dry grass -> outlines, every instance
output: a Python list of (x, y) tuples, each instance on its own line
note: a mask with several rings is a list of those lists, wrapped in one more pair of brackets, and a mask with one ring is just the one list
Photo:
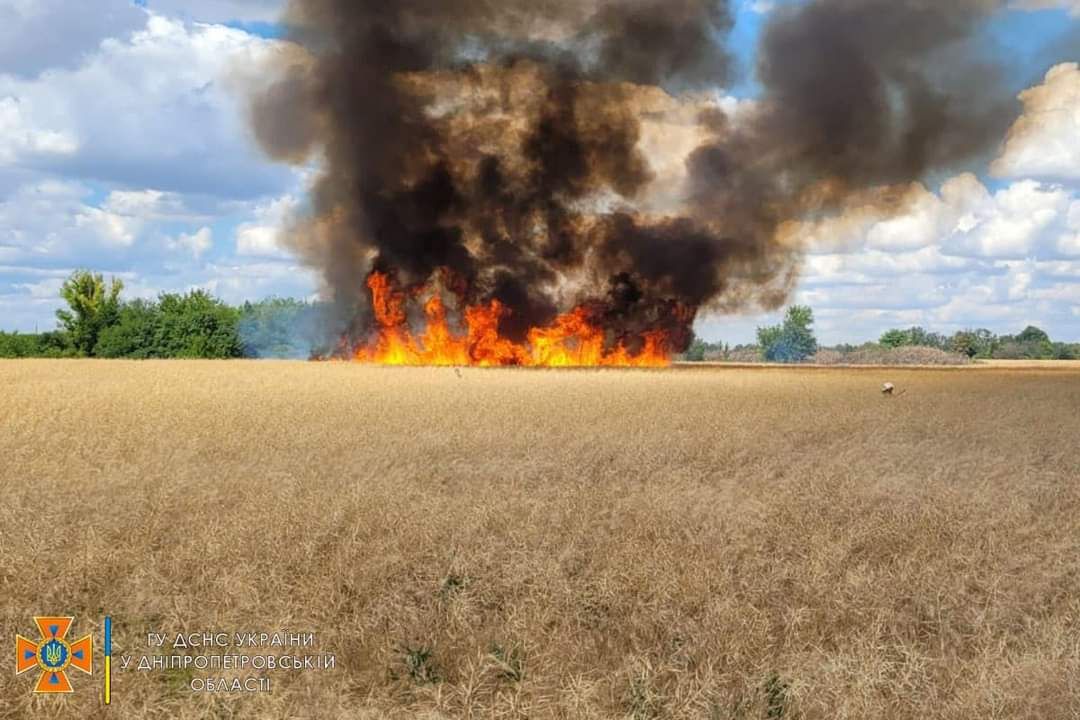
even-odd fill
[(1080, 360), (978, 360), (978, 364), (990, 367), (1016, 369), (1028, 369), (1059, 370), (1066, 369), (1074, 371), (1080, 370)]
[[(314, 630), (340, 667), (324, 674), (276, 675), (271, 695), (212, 697), (191, 694), (177, 674), (127, 672), (115, 678), (113, 707), (100, 707), (100, 679), (72, 674), (78, 692), (67, 698), (31, 698), (29, 678), (0, 672), (0, 717), (192, 718), (203, 717), (406, 718), (1077, 718), (1080, 714), (1080, 371), (721, 369), (571, 372), (377, 369), (339, 363), (0, 362), (0, 488), (0, 637), (29, 634), (31, 614), (74, 613), (78, 631), (99, 630), (103, 613), (116, 617), (117, 652), (138, 650), (146, 630)], [(908, 393), (887, 401), (877, 391), (887, 379)]]

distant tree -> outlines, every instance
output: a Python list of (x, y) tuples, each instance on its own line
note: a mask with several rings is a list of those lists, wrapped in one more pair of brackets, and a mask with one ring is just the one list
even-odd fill
[(229, 358), (242, 356), (242, 348), (238, 333), (238, 326), (240, 313), (238, 309), (230, 307), (203, 290), (194, 290), (184, 294), (164, 294), (160, 296), (157, 305), (160, 316), (160, 345), (166, 357), (191, 358)]
[(1001, 337), (993, 352), (993, 357), (1003, 359), (1053, 359), (1055, 351), (1054, 345), (1046, 332), (1035, 326), (1029, 326), (1016, 336), (1007, 335)]
[(69, 336), (72, 345), (79, 354), (88, 356), (92, 354), (97, 342), (99, 334), (116, 320), (120, 306), (119, 295), (124, 285), (119, 279), (113, 278), (107, 287), (102, 275), (83, 270), (77, 270), (62, 284), (61, 295), (68, 305), (68, 309), (56, 311), (57, 317)]
[(0, 358), (50, 358), (71, 357), (76, 354), (66, 334), (58, 331), (37, 334), (7, 333), (0, 331)]
[(889, 348), (894, 348), (910, 346), (937, 348), (943, 350), (949, 350), (951, 345), (950, 339), (938, 333), (931, 332), (919, 326), (914, 326), (903, 330), (898, 329), (890, 330), (883, 334), (879, 341), (882, 346)]
[(812, 330), (814, 320), (812, 308), (796, 305), (789, 308), (781, 325), (758, 328), (757, 335), (764, 359), (768, 361), (789, 363), (802, 361), (814, 354), (818, 348), (817, 342)]
[(73, 345), (69, 336), (64, 331), (49, 331), (37, 335), (37, 349), (38, 357), (50, 358), (59, 358), (74, 357), (77, 353)]
[(977, 355), (976, 339), (974, 333), (970, 331), (958, 331), (952, 338), (950, 342), (950, 348), (953, 352), (973, 358)]
[(974, 334), (976, 338), (977, 353), (976, 357), (983, 358), (990, 358), (999, 342), (998, 336), (990, 330), (983, 328), (974, 330)]
[(904, 330), (893, 329), (884, 333), (879, 340), (880, 344), (888, 348), (896, 348), (904, 346), (908, 344), (908, 335)]
[(687, 349), (683, 354), (683, 360), (689, 362), (703, 362), (705, 358), (705, 354), (707, 349), (707, 344), (699, 338), (695, 337), (692, 341)]
[(984, 329), (966, 330), (957, 332), (949, 341), (949, 350), (956, 353), (965, 355), (972, 358), (987, 358), (991, 357), (995, 348), (999, 343), (997, 336), (989, 330)]
[(1016, 336), (1016, 340), (1022, 343), (1050, 343), (1050, 336), (1040, 328), (1033, 326), (1028, 326)]
[(24, 334), (0, 332), (0, 358), (12, 358), (35, 357), (37, 348), (36, 336)]
[(1060, 342), (1054, 342), (1051, 347), (1051, 358), (1057, 360), (1073, 360), (1080, 359), (1080, 352), (1078, 352), (1078, 346)]
[(117, 322), (102, 331), (95, 348), (95, 355), (106, 358), (123, 358), (140, 359), (169, 357), (164, 341), (164, 328), (161, 311), (157, 303), (140, 299), (129, 302), (124, 303), (119, 312)]
[(244, 356), (258, 358), (308, 358), (318, 341), (319, 316), (321, 308), (314, 304), (289, 298), (270, 298), (256, 303), (247, 302), (241, 307), (238, 329)]

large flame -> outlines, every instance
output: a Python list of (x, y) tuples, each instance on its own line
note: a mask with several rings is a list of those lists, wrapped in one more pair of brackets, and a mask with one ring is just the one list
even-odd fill
[(446, 307), (437, 291), (424, 303), (425, 329), (420, 335), (414, 334), (408, 324), (405, 294), (395, 290), (386, 273), (374, 272), (368, 278), (377, 330), (372, 338), (352, 351), (352, 357), (359, 362), (388, 365), (439, 366), (625, 367), (665, 367), (671, 364), (671, 355), (665, 332), (658, 330), (643, 333), (641, 349), (633, 354), (621, 340), (608, 348), (604, 330), (590, 322), (588, 311), (582, 306), (557, 317), (549, 326), (529, 329), (526, 343), (516, 343), (499, 334), (499, 322), (509, 311), (495, 299), (487, 304), (466, 307), (461, 315), (465, 332), (456, 334), (451, 328)]

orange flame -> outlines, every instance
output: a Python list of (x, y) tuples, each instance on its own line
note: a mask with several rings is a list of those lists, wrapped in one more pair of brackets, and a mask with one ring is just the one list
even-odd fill
[(455, 334), (448, 321), (446, 307), (437, 292), (424, 304), (425, 330), (418, 338), (408, 326), (404, 294), (394, 290), (386, 273), (372, 272), (367, 281), (378, 330), (374, 337), (352, 353), (355, 361), (384, 365), (447, 366), (616, 367), (667, 367), (671, 361), (666, 335), (660, 330), (644, 333), (642, 350), (632, 354), (621, 341), (612, 348), (606, 348), (604, 331), (590, 322), (586, 308), (580, 307), (559, 316), (548, 327), (535, 327), (528, 331), (526, 344), (515, 343), (499, 334), (499, 323), (510, 311), (495, 299), (488, 304), (465, 307), (463, 314), (465, 334)]

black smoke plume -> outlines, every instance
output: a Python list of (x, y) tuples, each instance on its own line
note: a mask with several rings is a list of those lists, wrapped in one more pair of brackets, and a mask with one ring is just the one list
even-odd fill
[[(988, 0), (816, 0), (781, 6), (770, 17), (757, 58), (761, 97), (735, 118), (701, 99), (731, 81), (734, 65), (724, 45), (733, 17), (723, 0), (292, 0), (284, 18), (289, 43), (264, 68), (268, 81), (252, 98), (253, 129), (270, 156), (298, 164), (318, 156), (322, 170), (311, 192), (310, 211), (289, 230), (288, 244), (321, 273), (355, 340), (371, 329), (364, 280), (373, 268), (389, 272), (403, 289), (423, 287), (437, 278), (466, 304), (498, 299), (511, 310), (500, 330), (516, 340), (571, 306), (585, 304), (615, 340), (635, 344), (646, 329), (666, 329), (676, 352), (689, 341), (692, 321), (700, 308), (775, 307), (784, 302), (797, 276), (800, 252), (780, 231), (788, 221), (838, 210), (852, 194), (904, 185), (982, 157), (1003, 135), (1017, 109), (1000, 83), (1000, 70), (972, 38), (999, 3)], [(642, 148), (643, 129), (652, 117), (681, 110), (688, 114), (696, 148), (687, 156), (685, 188), (660, 204), (648, 200), (660, 179)]]

